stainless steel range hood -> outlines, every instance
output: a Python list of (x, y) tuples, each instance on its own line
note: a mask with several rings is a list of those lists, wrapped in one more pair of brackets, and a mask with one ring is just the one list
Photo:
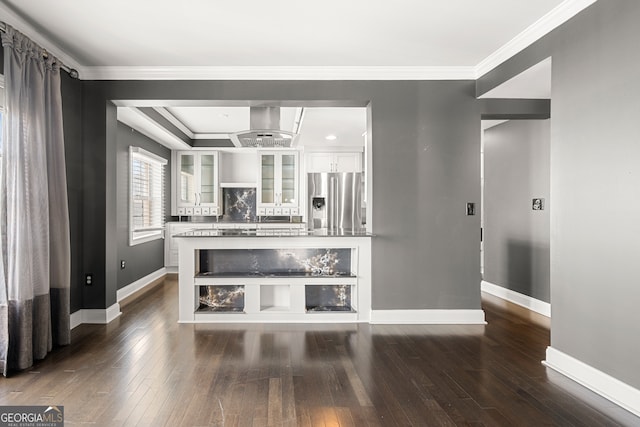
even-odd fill
[(297, 142), (298, 134), (280, 129), (280, 107), (250, 107), (250, 130), (238, 132), (230, 134), (230, 138), (236, 147), (265, 147), (269, 148), (288, 147), (294, 146)]

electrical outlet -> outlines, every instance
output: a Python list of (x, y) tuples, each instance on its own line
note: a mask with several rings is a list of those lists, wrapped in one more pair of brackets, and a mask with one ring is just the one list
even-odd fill
[(125, 260), (121, 260), (120, 263), (120, 267), (121, 269), (125, 269), (126, 265), (126, 264)]
[(85, 284), (89, 286), (92, 285), (93, 281), (93, 275), (91, 274), (85, 274)]

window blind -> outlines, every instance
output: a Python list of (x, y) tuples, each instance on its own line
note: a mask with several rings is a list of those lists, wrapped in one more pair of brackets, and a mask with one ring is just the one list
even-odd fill
[(138, 147), (130, 147), (130, 244), (140, 243), (162, 237), (162, 232), (164, 228), (165, 216), (164, 187), (166, 159), (157, 156)]

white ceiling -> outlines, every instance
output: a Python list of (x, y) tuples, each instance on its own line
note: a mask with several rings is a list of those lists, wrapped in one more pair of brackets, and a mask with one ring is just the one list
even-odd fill
[[(366, 119), (367, 111), (365, 107), (304, 107), (299, 129), (295, 127), (301, 109), (293, 107), (280, 107), (280, 129), (292, 132), (298, 131), (300, 135), (298, 139), (298, 145), (307, 147), (312, 146), (334, 146), (338, 145), (357, 146), (363, 146), (367, 123)], [(188, 130), (188, 134), (193, 134), (195, 138), (220, 134), (225, 139), (228, 134), (250, 129), (250, 116), (249, 107), (185, 106), (166, 107), (166, 111), (176, 120)]]
[(484, 94), (479, 98), (517, 98), (540, 99), (551, 99), (551, 73), (552, 59), (549, 57), (510, 79), (493, 89)]
[(249, 122), (249, 108), (243, 107), (196, 107), (188, 106), (186, 107), (167, 107), (166, 110), (183, 124), (191, 133), (230, 133), (246, 129)]
[[(1, 0), (0, 19), (22, 31), (80, 73), (80, 78), (99, 79), (209, 78), (294, 79), (368, 79), (472, 79), (477, 78), (597, 0), (400, 0), (392, 2), (364, 0), (328, 0), (313, 3), (296, 0), (248, 0), (229, 2), (210, 0), (55, 0)], [(366, 108), (307, 108), (302, 124), (300, 144), (360, 144), (366, 125)], [(193, 134), (228, 133), (248, 129), (248, 107), (202, 107), (164, 106), (168, 112)], [(483, 97), (546, 98), (550, 93), (550, 61), (530, 69)], [(141, 113), (120, 108), (123, 117), (137, 126), (148, 121)], [(282, 108), (283, 129), (289, 127), (296, 108)], [(324, 139), (330, 132), (338, 137), (332, 142)], [(164, 132), (156, 129), (151, 131), (156, 138)], [(174, 136), (168, 144), (182, 144)]]
[[(341, 147), (362, 148), (364, 144), (364, 136), (367, 126), (367, 109), (363, 107), (294, 107), (280, 107), (280, 129), (292, 132), (298, 131), (299, 135), (297, 146), (312, 147)], [(229, 134), (250, 129), (250, 107), (188, 106), (159, 106), (154, 109), (192, 139), (229, 139)], [(185, 149), (189, 148), (185, 143), (139, 109), (127, 106), (118, 106), (118, 120), (139, 131), (171, 149)], [(295, 128), (301, 114), (299, 130)]]
[[(307, 147), (318, 146), (322, 147), (331, 146), (363, 146), (367, 123), (366, 119), (367, 115), (367, 108), (305, 108), (298, 144)], [(330, 135), (335, 137), (335, 139), (326, 139)]]
[(405, 0), (391, 2), (364, 0), (325, 0), (321, 2), (306, 2), (298, 0), (251, 0), (226, 2), (198, 0), (59, 0), (53, 1), (31, 0), (6, 0), (15, 10), (52, 35), (65, 50), (82, 64), (92, 66), (119, 66), (286, 65), (397, 65), (462, 66), (475, 65), (561, 3), (563, 0), (449, 0), (445, 1)]
[(402, 0), (394, 1), (348, 0), (326, 0), (322, 2), (305, 2), (298, 0), (250, 0), (223, 2), (212, 0), (55, 0), (3, 0), (0, 4), (0, 19), (17, 28), (80, 71), (80, 75), (100, 75), (99, 71), (111, 67), (112, 74), (136, 67), (148, 72), (175, 67), (186, 68), (215, 67), (219, 70), (237, 71), (237, 67), (273, 67), (282, 74), (293, 75), (302, 68), (311, 67), (321, 74), (323, 69), (331, 76), (337, 66), (346, 74), (354, 69), (375, 71), (382, 67), (396, 67), (395, 72), (411, 77), (411, 67), (431, 67), (452, 78), (466, 78), (496, 64), (488, 60), (492, 58), (503, 60), (572, 16), (596, 0)]

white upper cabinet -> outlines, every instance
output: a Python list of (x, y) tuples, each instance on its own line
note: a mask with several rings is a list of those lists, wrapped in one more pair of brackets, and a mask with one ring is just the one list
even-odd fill
[(295, 151), (258, 151), (258, 157), (259, 161), (257, 199), (257, 215), (264, 216), (299, 215), (299, 170), (298, 165), (299, 153)]
[(219, 216), (218, 153), (214, 151), (174, 151), (172, 181), (172, 215), (185, 216)]
[(307, 173), (328, 172), (362, 172), (362, 152), (338, 152), (334, 153), (324, 152), (310, 152), (305, 155), (306, 159)]

